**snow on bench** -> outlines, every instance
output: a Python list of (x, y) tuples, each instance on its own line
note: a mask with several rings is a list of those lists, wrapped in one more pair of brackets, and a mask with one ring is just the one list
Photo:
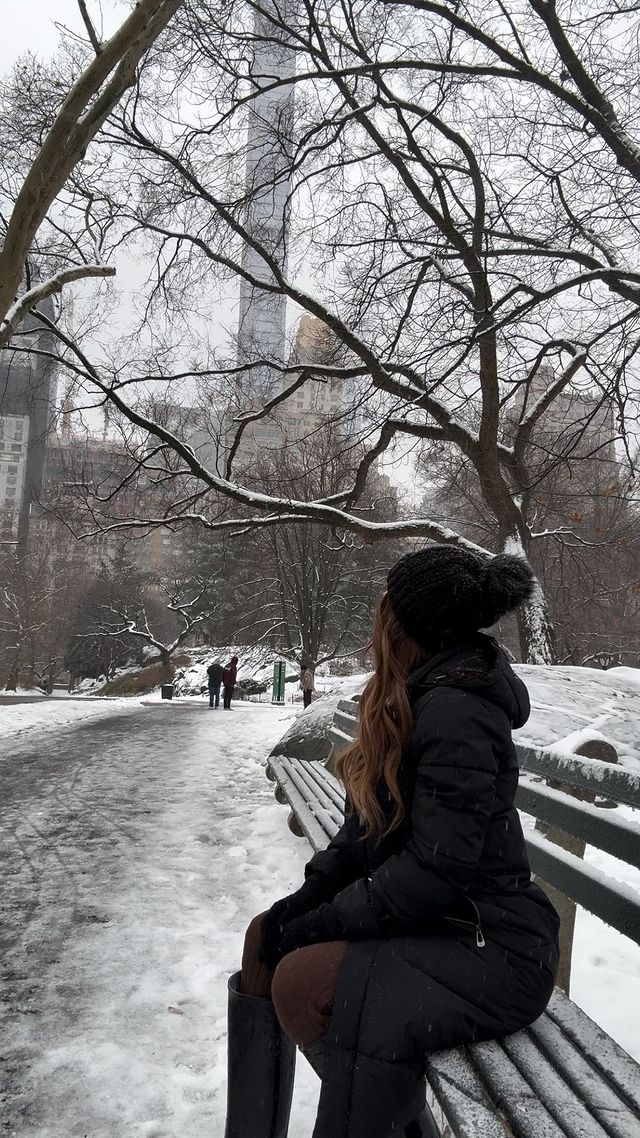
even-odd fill
[[(426, 1076), (455, 1138), (640, 1138), (640, 1066), (557, 987), (545, 1012), (530, 1028), (500, 1040), (426, 1055)], [(515, 803), (526, 814), (640, 868), (640, 826), (562, 792), (561, 785), (605, 798), (611, 803), (640, 807), (640, 775), (598, 760), (516, 744), (523, 775)], [(316, 850), (324, 848), (343, 822), (344, 792), (333, 772), (337, 756), (354, 737), (357, 720), (357, 701), (340, 699), (324, 710), (316, 709), (311, 734), (302, 715), (267, 759), (267, 775), (276, 785), (276, 798), (290, 807), (289, 827)], [(533, 873), (640, 944), (640, 897), (632, 890), (550, 840), (537, 828), (525, 832)]]

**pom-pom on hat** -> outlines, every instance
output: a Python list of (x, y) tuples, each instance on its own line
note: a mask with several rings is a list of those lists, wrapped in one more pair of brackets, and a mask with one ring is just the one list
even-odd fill
[(432, 545), (402, 557), (390, 570), (387, 580), (388, 597), (393, 612), (406, 635), (429, 649), (438, 641), (465, 637), (480, 629), (489, 627), (532, 595), (535, 585), (534, 574), (527, 561), (521, 557), (505, 554), (486, 559), (460, 548), (447, 545)]

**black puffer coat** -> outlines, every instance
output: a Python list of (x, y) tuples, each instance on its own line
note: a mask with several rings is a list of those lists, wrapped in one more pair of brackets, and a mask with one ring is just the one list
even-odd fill
[[(315, 1138), (383, 1138), (415, 1114), (424, 1052), (510, 1033), (532, 1022), (544, 1009), (552, 991), (557, 963), (558, 916), (543, 892), (532, 882), (519, 816), (513, 804), (519, 769), (510, 730), (525, 723), (529, 713), (528, 693), (495, 642), (479, 633), (467, 646), (439, 654), (409, 679), (415, 726), (401, 763), (400, 783), (406, 811), (404, 824), (379, 842), (364, 838), (358, 818), (352, 814), (327, 849), (316, 854), (307, 867), (307, 878), (332, 899), (315, 912), (316, 939), (335, 939), (337, 932), (351, 943), (343, 966), (326, 1043), (328, 1051)], [(324, 919), (327, 936), (316, 933)]]

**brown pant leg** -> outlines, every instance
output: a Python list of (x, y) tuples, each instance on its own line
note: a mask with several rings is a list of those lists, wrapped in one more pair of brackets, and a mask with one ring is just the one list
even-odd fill
[(348, 947), (347, 941), (323, 943), (295, 950), (280, 961), (273, 977), (271, 995), (280, 1024), (284, 1032), (299, 1046), (306, 1046), (320, 1039), (327, 1031), (335, 997), (340, 967)]
[(265, 998), (270, 996), (273, 973), (258, 957), (260, 947), (262, 922), (266, 914), (264, 911), (253, 919), (246, 930), (242, 959), (240, 989), (243, 995)]

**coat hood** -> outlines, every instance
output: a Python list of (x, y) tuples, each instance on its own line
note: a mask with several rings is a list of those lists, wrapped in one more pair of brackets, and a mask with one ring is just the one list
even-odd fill
[(527, 688), (513, 670), (503, 649), (491, 637), (478, 633), (466, 643), (443, 651), (439, 653), (410, 675), (408, 683), (410, 699), (413, 704), (433, 688), (440, 686), (448, 686), (477, 695), (501, 708), (507, 716), (513, 728), (520, 728), (527, 722), (530, 712), (530, 703)]

